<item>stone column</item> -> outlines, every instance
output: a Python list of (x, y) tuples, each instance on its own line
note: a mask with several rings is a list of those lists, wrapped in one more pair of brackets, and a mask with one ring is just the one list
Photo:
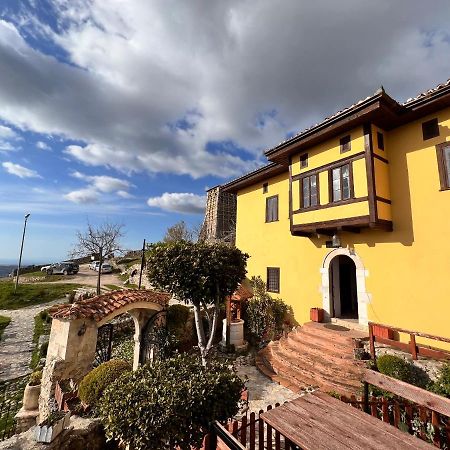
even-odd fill
[(54, 318), (52, 322), (50, 337), (45, 366), (43, 372), (39, 402), (40, 420), (44, 420), (49, 414), (48, 402), (50, 398), (54, 396), (54, 389), (57, 380), (72, 378), (76, 382), (80, 382), (85, 375), (92, 369), (92, 365), (95, 357), (97, 338), (97, 324), (91, 319), (85, 319), (67, 320)]

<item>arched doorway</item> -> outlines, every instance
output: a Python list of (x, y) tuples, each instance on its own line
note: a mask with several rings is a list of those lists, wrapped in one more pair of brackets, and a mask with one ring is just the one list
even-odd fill
[[(348, 260), (351, 260), (354, 265), (343, 269), (343, 274), (346, 269), (352, 269), (356, 279), (354, 291), (352, 291), (352, 296), (356, 295), (357, 303), (357, 317), (359, 325), (367, 326), (368, 320), (368, 314), (367, 312), (368, 306), (371, 302), (371, 295), (366, 289), (366, 279), (368, 276), (368, 271), (365, 267), (362, 260), (353, 248), (337, 248), (329, 252), (324, 258), (322, 266), (320, 269), (321, 275), (321, 287), (323, 307), (325, 314), (325, 321), (337, 316), (333, 310), (334, 307), (332, 273), (334, 269), (335, 281), (339, 281), (339, 272), (340, 262), (347, 262), (348, 266), (350, 264)], [(340, 255), (349, 258), (339, 260)], [(336, 263), (338, 268), (332, 269)]]
[(331, 317), (346, 319), (358, 319), (358, 296), (357, 291), (356, 268), (355, 264), (349, 256), (345, 255), (337, 255), (332, 260), (329, 267), (331, 310)]

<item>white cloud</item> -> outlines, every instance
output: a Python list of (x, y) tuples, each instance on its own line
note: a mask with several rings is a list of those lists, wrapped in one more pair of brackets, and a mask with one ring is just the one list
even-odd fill
[(64, 198), (74, 203), (80, 204), (93, 203), (97, 202), (99, 198), (98, 199), (98, 194), (96, 190), (89, 187), (84, 189), (76, 190), (64, 195)]
[(36, 147), (41, 150), (44, 150), (51, 151), (51, 147), (49, 145), (42, 141), (38, 141), (36, 144)]
[(15, 131), (8, 127), (1, 125), (0, 126), (0, 139), (14, 139), (18, 137), (17, 133)]
[(125, 199), (129, 199), (134, 198), (134, 196), (128, 192), (123, 190), (119, 190), (118, 192), (117, 190), (117, 195)]
[[(450, 3), (445, 0), (435, 0), (433, 8), (421, 0), (363, 2), (356, 0), (311, 2), (285, 1), (282, 8), (273, 0), (213, 2), (181, 2), (126, 0), (60, 0), (52, 3), (59, 32), (39, 22), (38, 15), (26, 17), (18, 28), (5, 21), (0, 21), (0, 90), (1, 118), (21, 128), (76, 140), (79, 144), (67, 147), (66, 154), (88, 165), (113, 167), (126, 173), (133, 171), (164, 172), (200, 177), (206, 175), (229, 177), (254, 168), (262, 150), (283, 140), (287, 133), (299, 130), (373, 92), (382, 84), (394, 96), (405, 99), (448, 78), (450, 71), (450, 25), (447, 19), (450, 14)], [(32, 33), (59, 47), (71, 64), (63, 63), (30, 47), (20, 34)], [(211, 148), (210, 142), (227, 143), (218, 148)], [(247, 154), (235, 152), (235, 147), (246, 148)]]
[(97, 176), (92, 176), (86, 175), (77, 171), (72, 173), (72, 176), (78, 179), (84, 180), (92, 184), (92, 187), (104, 193), (110, 193), (116, 191), (123, 191), (129, 189), (131, 185), (128, 181), (121, 179), (103, 175)]
[(35, 170), (29, 169), (21, 165), (10, 162), (3, 162), (2, 165), (5, 170), (9, 173), (13, 175), (17, 176), (21, 178), (42, 178)]
[(163, 210), (171, 212), (175, 212), (193, 214), (200, 214), (204, 213), (206, 201), (206, 196), (201, 196), (191, 193), (167, 193), (167, 192), (159, 197), (155, 197), (149, 198), (147, 202), (150, 207), (157, 207)]

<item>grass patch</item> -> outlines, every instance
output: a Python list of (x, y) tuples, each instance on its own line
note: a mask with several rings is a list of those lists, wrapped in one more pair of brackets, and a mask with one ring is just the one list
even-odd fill
[(42, 283), (30, 284), (19, 284), (16, 294), (14, 291), (14, 282), (6, 282), (4, 283), (0, 283), (0, 309), (18, 309), (29, 306), (46, 303), (55, 300), (62, 298), (71, 291), (81, 286), (77, 284), (46, 284)]
[(50, 282), (63, 280), (67, 280), (68, 278), (67, 276), (61, 275), (49, 275), (48, 276), (46, 272), (39, 271), (28, 273), (22, 275), (21, 273), (21, 279), (25, 280), (33, 278), (34, 279), (39, 279), (34, 281), (36, 282)]
[(11, 319), (10, 317), (2, 316), (0, 314), (0, 341), (4, 330), (9, 323), (10, 323)]
[(34, 317), (34, 325), (33, 342), (35, 345), (32, 355), (30, 366), (34, 370), (38, 364), (41, 357), (43, 356), (38, 345), (39, 339), (41, 335), (45, 335), (50, 333), (51, 325), (51, 318), (46, 310), (42, 311)]

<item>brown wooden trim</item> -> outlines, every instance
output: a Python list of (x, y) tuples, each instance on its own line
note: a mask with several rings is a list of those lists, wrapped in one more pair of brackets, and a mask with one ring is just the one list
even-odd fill
[(292, 176), (292, 180), (295, 181), (301, 177), (329, 170), (333, 168), (338, 167), (347, 163), (355, 161), (361, 159), (365, 157), (365, 152), (363, 151), (350, 156), (335, 161), (301, 173)]
[(292, 201), (293, 203), (292, 194), (292, 157), (289, 157), (289, 212), (290, 228), (292, 228), (293, 222), (293, 214), (292, 212), (293, 208)]
[(336, 228), (340, 226), (363, 225), (363, 224), (368, 226), (370, 222), (370, 216), (360, 216), (352, 217), (344, 219), (340, 219), (327, 221), (306, 223), (307, 224), (297, 224), (293, 225), (294, 232), (295, 230), (301, 231), (306, 228), (314, 230), (318, 228), (325, 227), (332, 227)]
[(258, 169), (230, 182), (222, 186), (222, 190), (225, 192), (231, 192), (235, 193), (239, 190), (252, 185), (256, 184), (260, 182), (279, 175), (287, 171), (287, 167), (280, 165), (277, 163), (271, 163)]
[(306, 212), (323, 209), (326, 209), (354, 203), (365, 202), (363, 201), (368, 201), (368, 197), (366, 196), (364, 197), (352, 198), (345, 200), (340, 201), (338, 202), (334, 202), (326, 204), (318, 205), (314, 207), (304, 208), (302, 208), (292, 211), (292, 214), (296, 214)]
[(387, 164), (389, 164), (389, 161), (385, 158), (375, 153), (374, 152), (373, 157)]
[(445, 142), (440, 144), (436, 145), (436, 152), (437, 156), (438, 170), (440, 182), (440, 190), (446, 190), (450, 189), (450, 180), (447, 179), (447, 170), (446, 163), (444, 155), (444, 149), (450, 146), (450, 142)]
[(369, 202), (369, 213), (371, 222), (375, 222), (377, 219), (377, 207), (375, 198), (376, 194), (375, 176), (374, 169), (373, 149), (372, 134), (372, 127), (371, 123), (366, 123), (363, 127), (365, 151), (367, 182)]
[[(280, 268), (278, 267), (267, 267), (266, 287), (267, 292), (279, 293), (280, 291)], [(269, 287), (269, 270), (273, 270), (277, 271), (278, 275), (278, 290), (270, 290)]]
[[(279, 195), (277, 194), (272, 196), (266, 197), (266, 204), (265, 217), (265, 221), (266, 223), (270, 223), (279, 221), (279, 206), (280, 208), (279, 201)], [(274, 199), (272, 198), (277, 198), (277, 216), (276, 220), (268, 220), (268, 208), (269, 200)]]
[(450, 400), (444, 397), (413, 385), (374, 371), (367, 369), (364, 374), (363, 380), (365, 382), (388, 391), (405, 399), (426, 407), (430, 409), (446, 416), (450, 416)]
[(353, 228), (352, 232), (356, 232), (354, 228), (367, 228), (388, 231), (393, 231), (393, 226), (391, 221), (383, 220), (379, 220), (375, 222), (370, 222), (370, 215), (366, 216), (360, 216), (334, 220), (293, 225), (291, 229), (291, 233), (296, 235), (309, 236), (316, 233), (323, 234), (332, 234), (336, 231), (349, 231), (349, 227)]
[(390, 204), (392, 203), (391, 200), (380, 196), (376, 196), (376, 200), (384, 203)]

